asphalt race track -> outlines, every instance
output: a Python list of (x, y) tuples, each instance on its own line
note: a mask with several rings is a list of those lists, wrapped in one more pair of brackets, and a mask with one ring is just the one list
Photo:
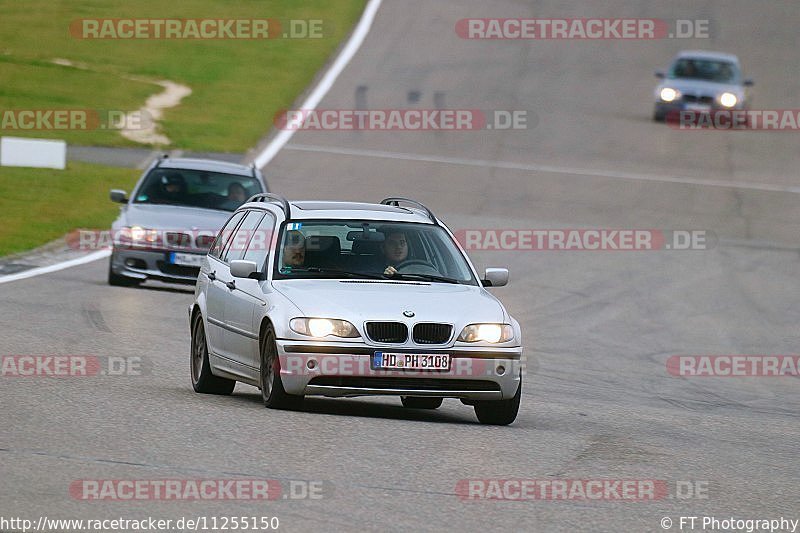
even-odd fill
[[(300, 413), (264, 409), (257, 389), (239, 384), (232, 398), (194, 395), (189, 376), (188, 288), (149, 283), (139, 290), (107, 287), (105, 260), (0, 286), (2, 353), (141, 357), (142, 374), (77, 378), (4, 378), (0, 387), (0, 508), (16, 516), (62, 518), (278, 516), (283, 530), (662, 531), (661, 518), (691, 516), (751, 519), (800, 518), (797, 460), (800, 404), (797, 377), (704, 378), (670, 376), (665, 365), (670, 355), (797, 354), (800, 317), (800, 200), (797, 132), (680, 131), (651, 121), (653, 76), (680, 49), (715, 49), (739, 54), (748, 77), (756, 79), (754, 108), (799, 108), (798, 5), (794, 0), (704, 2), (620, 0), (604, 2), (385, 1), (364, 44), (319, 108), (427, 108), (529, 110), (528, 130), (453, 132), (298, 132), (265, 170), (272, 189), (292, 199), (378, 200), (401, 194), (423, 201), (453, 229), (628, 228), (705, 230), (715, 237), (713, 249), (649, 251), (471, 251), (477, 267), (509, 266), (511, 285), (493, 290), (522, 325), (528, 364), (520, 415), (511, 427), (479, 426), (471, 408), (450, 399), (434, 412), (403, 409), (398, 399), (310, 399)], [(635, 41), (469, 41), (455, 35), (455, 21), (469, 17), (587, 17), (710, 19), (711, 39)], [(70, 484), (81, 479), (224, 479), (237, 477), (322, 482), (322, 498), (266, 502), (83, 501), (70, 496)], [(683, 481), (708, 488), (704, 496), (639, 502), (597, 501), (463, 501), (455, 494), (459, 479), (662, 479), (670, 488)]]

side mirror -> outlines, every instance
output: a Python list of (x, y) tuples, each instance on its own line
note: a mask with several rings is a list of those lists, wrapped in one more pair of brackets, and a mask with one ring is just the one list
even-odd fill
[(751, 87), (754, 86), (755, 83), (753, 79), (745, 79), (743, 83), (743, 85), (747, 87)]
[(128, 199), (126, 191), (117, 189), (112, 189), (109, 194), (111, 201), (117, 203), (127, 203)]
[(250, 278), (252, 274), (256, 273), (258, 271), (258, 267), (256, 263), (252, 261), (242, 260), (232, 260), (230, 264), (230, 271), (232, 276), (238, 278)]
[(654, 74), (656, 78), (663, 79), (665, 78), (665, 73), (662, 71), (656, 71)]
[(482, 282), (483, 287), (499, 287), (507, 285), (509, 278), (509, 271), (505, 268), (486, 268)]

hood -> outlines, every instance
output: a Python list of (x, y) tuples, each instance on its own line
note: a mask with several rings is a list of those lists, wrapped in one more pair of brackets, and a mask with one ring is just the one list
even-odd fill
[(730, 92), (734, 94), (738, 97), (741, 97), (744, 91), (743, 86), (735, 83), (719, 83), (701, 80), (674, 78), (676, 79), (664, 79), (658, 86), (656, 90), (657, 94), (663, 87), (669, 87), (677, 90), (684, 94), (718, 96), (724, 92)]
[(117, 222), (121, 226), (139, 226), (150, 229), (171, 230), (193, 230), (209, 231), (216, 234), (232, 214), (232, 212), (217, 210), (167, 205), (129, 204), (124, 210)]
[[(294, 303), (306, 317), (314, 317), (346, 319), (362, 330), (364, 321), (371, 320), (399, 321), (409, 324), (426, 321), (451, 323), (460, 328), (469, 323), (486, 322), (503, 322), (507, 320), (502, 304), (481, 287), (441, 283), (387, 282), (367, 280), (277, 280), (273, 282), (274, 288)], [(404, 310), (416, 313), (414, 317), (408, 318), (403, 315)]]

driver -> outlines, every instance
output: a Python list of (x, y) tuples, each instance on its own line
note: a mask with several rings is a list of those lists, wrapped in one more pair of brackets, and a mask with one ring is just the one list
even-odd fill
[(240, 182), (232, 182), (228, 187), (227, 192), (227, 196), (221, 204), (221, 208), (229, 210), (234, 210), (243, 204), (248, 199), (245, 187)]
[(401, 231), (391, 231), (385, 235), (385, 239), (381, 244), (381, 249), (384, 259), (385, 269), (383, 273), (387, 276), (393, 276), (398, 272), (396, 267), (408, 258), (409, 251), (407, 238), (405, 233)]
[(247, 200), (246, 191), (243, 185), (238, 182), (234, 182), (229, 185), (227, 194), (228, 198), (231, 202), (236, 203), (237, 206), (242, 204)]

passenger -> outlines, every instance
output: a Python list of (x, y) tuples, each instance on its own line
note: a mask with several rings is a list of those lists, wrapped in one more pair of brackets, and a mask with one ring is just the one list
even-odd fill
[(299, 230), (291, 230), (287, 232), (284, 244), (282, 259), (283, 267), (302, 267), (305, 265), (306, 243), (304, 235)]
[(693, 60), (687, 60), (683, 65), (681, 74), (677, 77), (690, 78), (696, 78), (698, 75), (697, 69)]
[(159, 199), (166, 203), (173, 203), (177, 202), (182, 203), (187, 192), (187, 188), (186, 181), (180, 173), (173, 172), (162, 176), (160, 182), (159, 195)]

